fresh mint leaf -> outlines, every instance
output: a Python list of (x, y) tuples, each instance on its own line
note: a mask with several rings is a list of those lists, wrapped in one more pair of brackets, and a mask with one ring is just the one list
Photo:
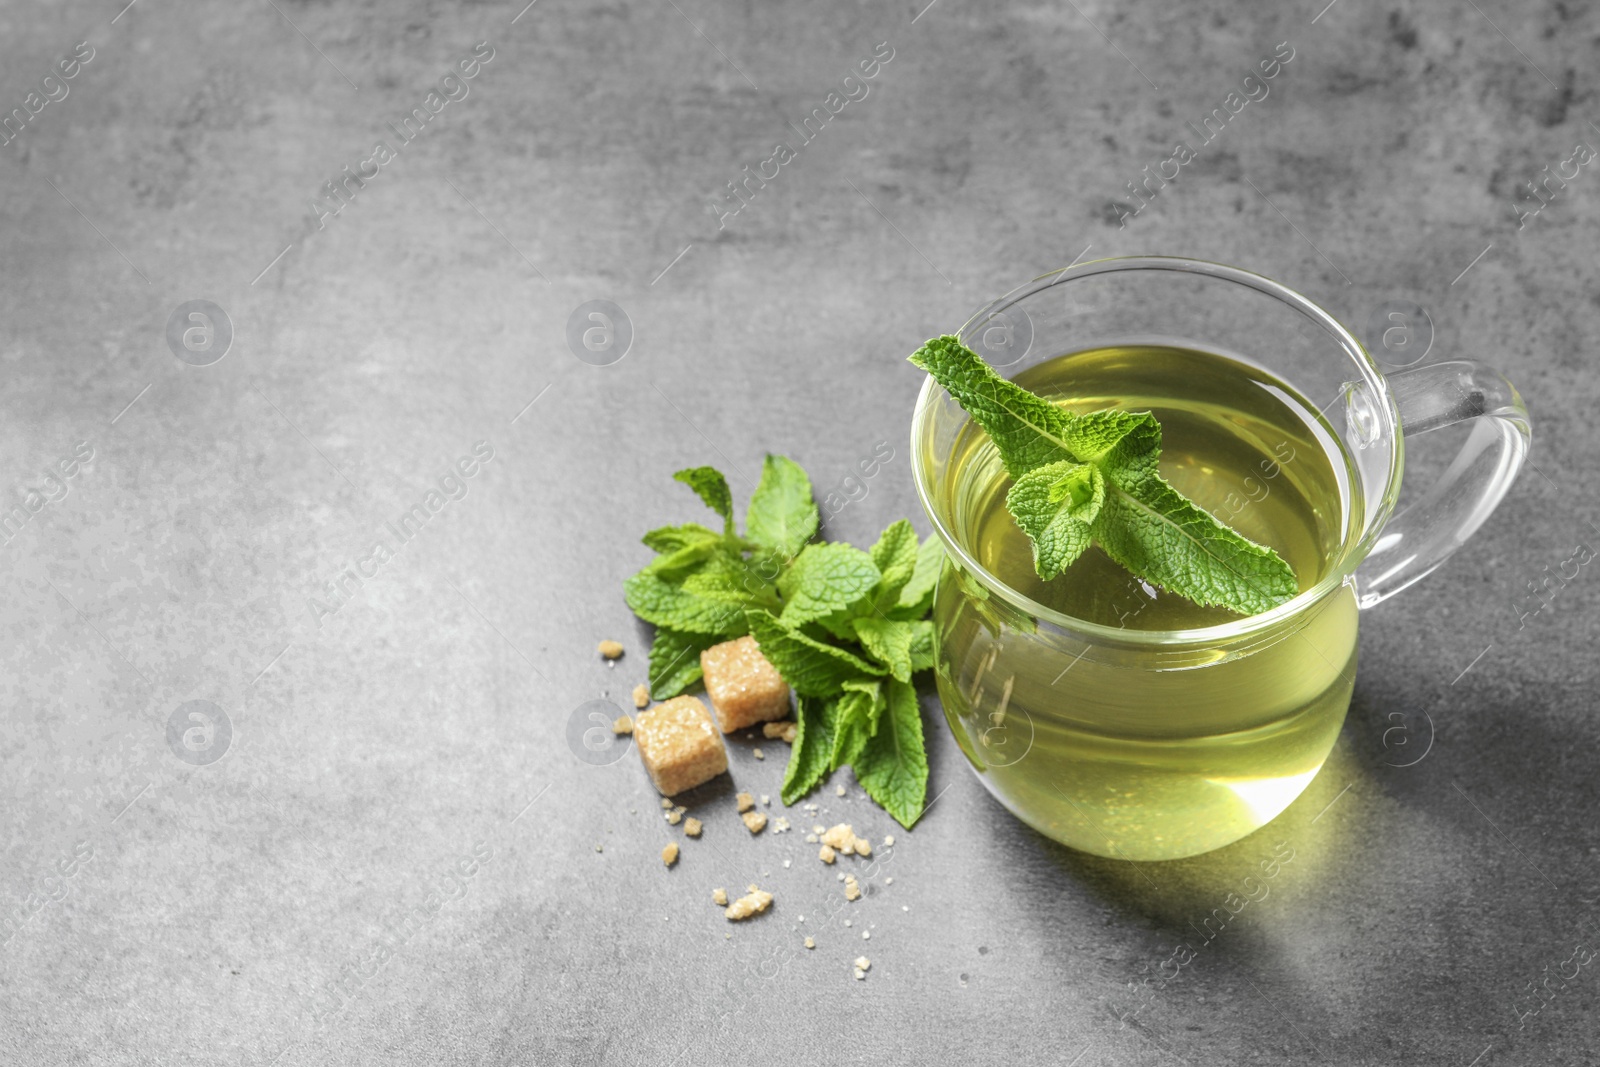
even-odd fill
[(944, 557), (943, 549), (936, 535), (930, 534), (919, 547), (913, 577), (901, 591), (897, 605), (890, 611), (890, 617), (899, 620), (913, 620), (923, 618), (931, 607)]
[(659, 554), (669, 554), (681, 549), (707, 544), (715, 544), (723, 538), (700, 524), (689, 523), (680, 525), (660, 527), (646, 533), (641, 541)]
[(808, 476), (800, 466), (787, 458), (769, 454), (765, 458), (761, 479), (751, 498), (746, 515), (746, 532), (749, 539), (780, 552), (788, 559), (797, 556), (818, 531), (820, 518)]
[(1221, 606), (1245, 615), (1266, 611), (1294, 597), (1300, 589), (1291, 568), (1273, 550), (1249, 541), (1221, 524), (1158, 477), (1142, 479), (1129, 488), (1118, 484), (1114, 474), (1109, 480), (1105, 504), (1095, 522), (1094, 537), (1108, 556), (1135, 575), (1205, 606)]
[(766, 611), (751, 611), (746, 616), (748, 627), (762, 653), (797, 694), (821, 697), (836, 696), (843, 692), (843, 682), (883, 674), (884, 670), (844, 650), (823, 643), (785, 624)]
[(724, 602), (700, 596), (647, 571), (641, 571), (624, 582), (625, 597), (630, 608), (641, 618), (657, 626), (696, 634), (719, 634), (730, 637), (741, 636), (745, 631), (745, 624), (741, 613)]
[(734, 537), (734, 526), (732, 497), (725, 476), (710, 465), (680, 470), (674, 473), (673, 478), (689, 486), (705, 504), (724, 519), (726, 537)]
[(908, 830), (919, 819), (925, 807), (928, 772), (919, 705), (915, 689), (908, 683), (893, 678), (888, 683), (886, 720), (866, 742), (852, 763), (855, 776), (868, 794)]
[(883, 698), (880, 686), (874, 683), (847, 682), (841, 695), (833, 705), (834, 714), (830, 770), (853, 764), (871, 738), (882, 709), (876, 706)]
[(777, 582), (785, 600), (780, 617), (784, 623), (795, 626), (847, 611), (868, 596), (880, 581), (880, 573), (867, 553), (841, 542), (807, 544)]
[(1102, 411), (1075, 416), (1005, 379), (955, 337), (932, 339), (909, 358), (944, 386), (992, 438), (1014, 482), (1006, 500), (1015, 520), (1032, 541), (1036, 571), (1047, 580), (1063, 572), (1093, 541), (1099, 543), (1108, 556), (1140, 578), (1206, 606), (1221, 606), (1246, 616), (1271, 609), (1299, 592), (1293, 570), (1278, 554), (1224, 526), (1162, 479), (1159, 473), (1161, 426), (1150, 412)]
[(1002, 377), (977, 354), (951, 335), (929, 340), (910, 357), (910, 362), (931, 374), (992, 438), (1009, 473), (1014, 479), (1045, 463), (1076, 459), (1064, 441), (1072, 416), (1061, 408)]
[(723, 636), (715, 634), (692, 634), (658, 626), (650, 652), (648, 684), (651, 695), (658, 700), (665, 700), (680, 694), (700, 680), (702, 675), (700, 652), (723, 640)]
[(1036, 572), (1046, 581), (1060, 573), (1090, 546), (1092, 538), (1092, 524), (1105, 500), (1105, 479), (1094, 464), (1063, 461), (1039, 467), (1016, 479), (1007, 496), (1007, 506), (1017, 524), (1031, 539)]
[(913, 630), (910, 652), (912, 669), (913, 674), (934, 667), (934, 658), (933, 623), (929, 620), (923, 619), (911, 623)]
[(878, 604), (886, 609), (896, 605), (901, 592), (914, 576), (918, 554), (918, 541), (914, 529), (908, 520), (901, 519), (887, 527), (869, 552), (872, 561), (883, 576), (875, 595)]
[(886, 707), (885, 679), (859, 679), (845, 682), (843, 687), (846, 692), (859, 692), (867, 696), (871, 702), (867, 709), (866, 725), (868, 737), (875, 734), (882, 719), (882, 714)]
[(1089, 463), (1101, 460), (1116, 446), (1132, 435), (1135, 442), (1147, 443), (1151, 429), (1155, 431), (1155, 443), (1159, 444), (1159, 424), (1150, 412), (1130, 412), (1112, 409), (1086, 413), (1073, 417), (1063, 437), (1074, 457), (1082, 462)]
[(836, 713), (833, 707), (839, 698), (823, 698), (800, 696), (797, 700), (796, 734), (781, 788), (781, 800), (786, 805), (793, 805), (813, 789), (829, 774), (833, 743), (833, 723)]
[(914, 635), (913, 624), (909, 622), (895, 621), (872, 616), (854, 618), (851, 623), (856, 636), (867, 653), (886, 668), (892, 676), (902, 681), (909, 681), (912, 672), (911, 647)]
[(1110, 558), (1144, 579), (1205, 606), (1221, 606), (1246, 616), (1268, 610), (1297, 595), (1300, 589), (1292, 568), (1276, 552), (1233, 531), (1178, 492), (1159, 475), (1160, 427), (1154, 417), (1145, 412), (1104, 456), (1100, 466), (1107, 478), (1106, 501), (1095, 521), (1095, 537)]
[(682, 587), (685, 592), (707, 599), (734, 606), (739, 611), (759, 607), (777, 609), (781, 607), (775, 586), (761, 578), (742, 556), (726, 551), (713, 553), (700, 568), (683, 579)]
[(723, 541), (719, 538), (710, 542), (703, 541), (688, 544), (657, 556), (640, 572), (651, 574), (666, 582), (680, 583), (689, 575), (703, 568)]

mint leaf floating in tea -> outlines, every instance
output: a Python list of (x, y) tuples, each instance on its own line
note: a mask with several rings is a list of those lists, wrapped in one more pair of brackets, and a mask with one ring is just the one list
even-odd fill
[(919, 542), (908, 520), (891, 523), (868, 552), (844, 543), (815, 541), (820, 519), (806, 471), (789, 459), (768, 455), (739, 533), (727, 479), (713, 467), (696, 467), (675, 473), (722, 521), (722, 533), (696, 523), (657, 527), (642, 538), (657, 557), (623, 583), (627, 602), (639, 617), (657, 626), (649, 663), (649, 691), (658, 701), (679, 695), (702, 680), (701, 652), (746, 635), (797, 696), (795, 735), (780, 794), (786, 805), (800, 800), (836, 769), (849, 765), (866, 792), (907, 828), (921, 816), (929, 775), (913, 676), (933, 666), (933, 628), (927, 619), (944, 555), (935, 537)]
[(1105, 479), (1095, 464), (1060, 461), (1036, 468), (1016, 479), (1007, 496), (1007, 505), (1018, 525), (1029, 537), (1033, 545), (1036, 569), (1041, 577), (1048, 578), (1060, 573), (1088, 548), (1093, 538), (1093, 524), (1104, 504), (1106, 493)]
[(1293, 570), (1275, 551), (1242, 537), (1183, 496), (1158, 474), (1162, 427), (1152, 413), (1113, 410), (1074, 414), (1002, 377), (955, 336), (929, 340), (909, 359), (940, 383), (990, 436), (1013, 482), (1006, 507), (1033, 545), (1035, 571), (1046, 581), (1059, 575), (1093, 543), (1137, 577), (1204, 606), (1220, 606), (1246, 616), (1266, 611), (1292, 598), (1300, 591)]

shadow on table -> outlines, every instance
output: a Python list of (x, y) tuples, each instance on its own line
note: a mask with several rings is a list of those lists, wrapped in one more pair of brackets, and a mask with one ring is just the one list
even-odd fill
[[(1122, 912), (1142, 918), (1177, 936), (1205, 936), (1252, 901), (1264, 900), (1283, 867), (1292, 864), (1324, 871), (1361, 851), (1369, 836), (1359, 817), (1351, 817), (1361, 806), (1357, 798), (1386, 793), (1396, 786), (1413, 793), (1425, 777), (1415, 769), (1434, 753), (1441, 716), (1439, 707), (1425, 708), (1376, 697), (1358, 686), (1340, 738), (1320, 771), (1304, 792), (1270, 823), (1232, 844), (1211, 852), (1178, 860), (1138, 862), (1102, 857), (1068, 848), (1024, 826), (1017, 829), (1031, 839), (1041, 854), (1074, 882), (1101, 897)], [(1434, 791), (1447, 787), (1443, 781), (1431, 783)]]

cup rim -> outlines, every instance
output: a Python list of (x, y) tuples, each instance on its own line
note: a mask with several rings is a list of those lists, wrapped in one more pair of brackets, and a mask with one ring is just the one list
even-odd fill
[(1237, 267), (1188, 257), (1146, 255), (1109, 257), (1074, 264), (1043, 274), (980, 307), (956, 332), (963, 339), (972, 325), (1037, 293), (1073, 278), (1136, 270), (1160, 270), (1203, 275), (1237, 283), (1282, 301), (1327, 330), (1355, 361), (1373, 394), (1382, 401), (1377, 406), (1383, 433), (1395, 440), (1385, 484), (1391, 488), (1378, 500), (1369, 502), (1365, 531), (1352, 531), (1344, 547), (1344, 558), (1317, 583), (1274, 609), (1229, 622), (1180, 630), (1131, 630), (1083, 620), (1047, 607), (1008, 585), (985, 567), (958, 541), (935, 506), (920, 444), (924, 424), (938, 394), (949, 395), (929, 374), (918, 394), (911, 429), (913, 481), (920, 502), (945, 550), (992, 592), (1036, 620), (1047, 622), (1062, 630), (1098, 640), (1135, 644), (1178, 645), (1228, 642), (1286, 623), (1352, 580), (1363, 552), (1351, 563), (1350, 556), (1374, 539), (1392, 513), (1403, 457), (1398, 409), (1381, 371), (1357, 338), (1333, 315), (1306, 296), (1263, 275)]

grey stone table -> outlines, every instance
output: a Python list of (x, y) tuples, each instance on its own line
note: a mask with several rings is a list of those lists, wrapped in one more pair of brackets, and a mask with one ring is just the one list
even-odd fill
[[(0, 1061), (8, 1064), (1131, 1063), (1593, 1063), (1599, 1054), (1595, 917), (1599, 865), (1592, 569), (1533, 601), (1528, 586), (1595, 541), (1599, 176), (1577, 147), (1598, 145), (1600, 14), (1587, 4), (1130, 2), (738, 4), (709, 0), (439, 4), (74, 2), (0, 10), (4, 222), (0, 502), (6, 575), (0, 741)], [(905, 442), (918, 376), (901, 357), (999, 292), (1075, 259), (1142, 252), (1206, 256), (1280, 277), (1361, 327), (1389, 300), (1420, 306), (1433, 325), (1429, 358), (1482, 356), (1519, 382), (1537, 421), (1534, 462), (1493, 519), (1442, 573), (1366, 616), (1355, 704), (1331, 762), (1283, 817), (1233, 847), (1193, 860), (1139, 867), (1070, 853), (1027, 830), (987, 797), (927, 701), (934, 808), (898, 842), (851, 911), (798, 834), (749, 838), (715, 798), (706, 837), (669, 873), (656, 856), (669, 833), (634, 757), (592, 766), (567, 741), (573, 710), (596, 698), (626, 703), (649, 637), (620, 599), (645, 523), (696, 516), (672, 470), (710, 461), (747, 493), (765, 450), (794, 455), (838, 501), (825, 532), (857, 541), (916, 509)], [(1195, 929), (1273, 852), (1292, 854), (1262, 898), (1206, 939)], [(709, 903), (710, 888), (753, 881), (778, 892), (774, 913), (732, 928)], [(609, 350), (576, 359), (568, 322), (590, 300), (616, 304)], [(879, 837), (892, 827), (860, 794), (827, 788), (821, 815)], [(782, 763), (733, 744), (738, 786), (776, 794)], [(882, 441), (894, 456), (861, 484), (844, 480)], [(1450, 440), (1415, 447), (1412, 471), (1437, 471)], [(1269, 82), (1244, 80), (1263, 59), (1293, 51)], [(629, 646), (614, 668), (593, 653), (603, 636)]]

